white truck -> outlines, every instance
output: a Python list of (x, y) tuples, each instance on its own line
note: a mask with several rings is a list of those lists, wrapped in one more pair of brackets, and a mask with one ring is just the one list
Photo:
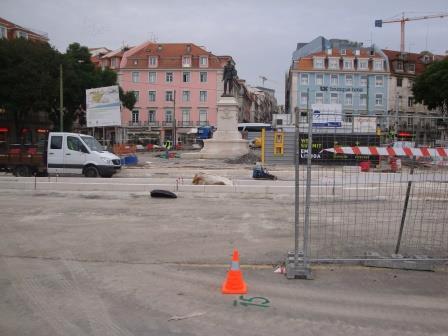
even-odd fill
[(102, 145), (92, 136), (74, 133), (60, 132), (50, 132), (48, 138), (46, 145), (36, 146), (30, 146), (10, 145), (6, 153), (0, 154), (0, 169), (12, 172), (17, 176), (31, 176), (35, 174), (72, 174), (83, 175), (87, 177), (111, 177), (121, 169), (121, 161), (119, 157), (109, 152), (105, 151)]

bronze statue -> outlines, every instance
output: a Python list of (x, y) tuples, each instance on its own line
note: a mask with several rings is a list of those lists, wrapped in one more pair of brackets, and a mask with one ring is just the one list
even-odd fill
[(232, 62), (231, 63), (230, 59), (224, 67), (223, 77), (224, 85), (224, 94), (221, 96), (232, 96), (233, 83), (237, 76), (237, 72)]

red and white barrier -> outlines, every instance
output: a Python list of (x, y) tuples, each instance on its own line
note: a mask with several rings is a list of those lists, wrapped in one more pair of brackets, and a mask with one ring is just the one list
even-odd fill
[(448, 158), (448, 148), (430, 148), (424, 147), (420, 148), (402, 147), (383, 147), (371, 146), (367, 147), (353, 146), (351, 147), (337, 147), (325, 149), (322, 151), (332, 152), (338, 154), (364, 155), (381, 156), (406, 156), (410, 157), (414, 156), (419, 157), (433, 157)]

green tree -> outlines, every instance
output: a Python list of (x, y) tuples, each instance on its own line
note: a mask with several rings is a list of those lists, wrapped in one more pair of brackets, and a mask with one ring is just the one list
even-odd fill
[(431, 109), (439, 109), (445, 117), (448, 115), (448, 59), (435, 62), (428, 67), (421, 75), (417, 76), (412, 89), (415, 101), (426, 105)]
[(124, 92), (122, 88), (120, 86), (119, 88), (119, 94), (120, 100), (123, 106), (128, 109), (131, 110), (134, 108), (136, 102), (136, 98), (133, 92), (131, 91)]

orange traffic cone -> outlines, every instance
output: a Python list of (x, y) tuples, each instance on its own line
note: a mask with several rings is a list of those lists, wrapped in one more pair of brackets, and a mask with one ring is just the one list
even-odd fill
[(244, 281), (242, 273), (240, 269), (239, 262), (239, 254), (237, 250), (238, 249), (234, 249), (232, 258), (231, 269), (227, 272), (227, 277), (222, 286), (222, 294), (247, 294), (247, 286)]

